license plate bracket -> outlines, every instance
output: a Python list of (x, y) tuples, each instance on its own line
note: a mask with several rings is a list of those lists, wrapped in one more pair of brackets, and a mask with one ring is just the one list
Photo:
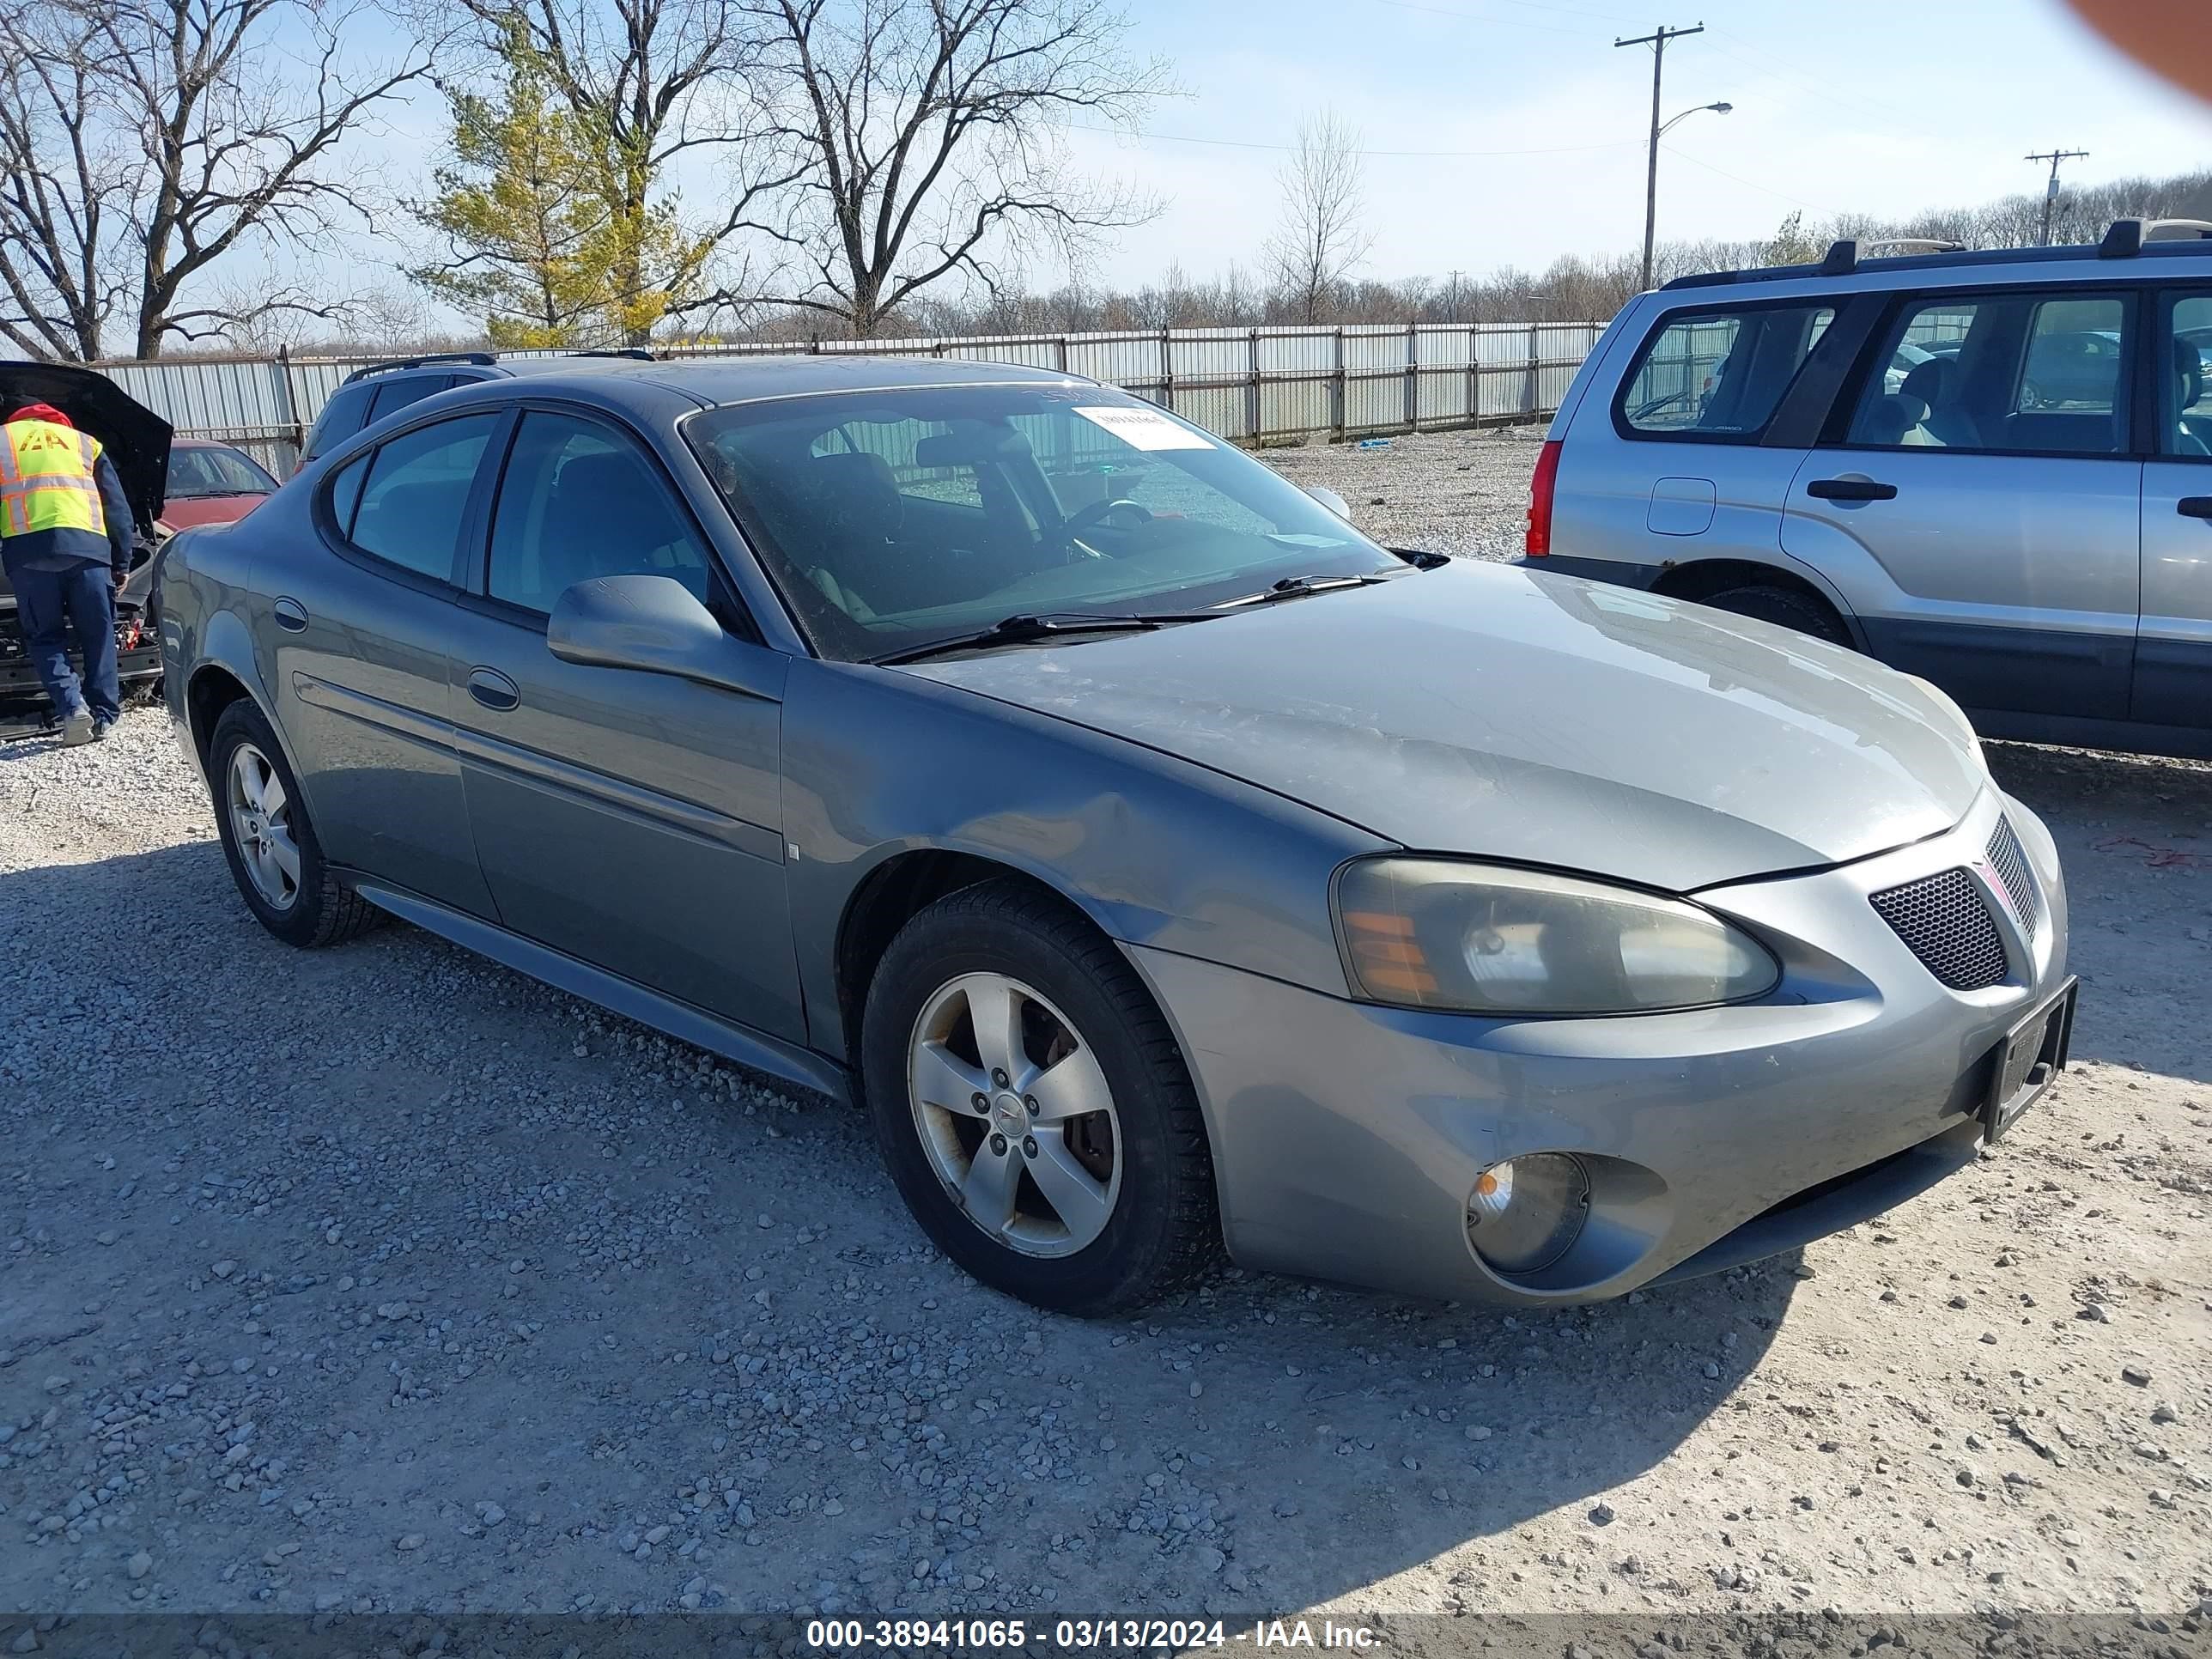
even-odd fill
[(2070, 977), (2057, 994), (2015, 1024), (1992, 1053), (1990, 1079), (1982, 1112), (1984, 1144), (1996, 1141), (2040, 1097), (2067, 1065), (2079, 983)]

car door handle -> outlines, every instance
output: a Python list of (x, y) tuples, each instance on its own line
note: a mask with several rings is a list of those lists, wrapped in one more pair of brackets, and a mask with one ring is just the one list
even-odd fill
[(507, 677), (494, 670), (479, 666), (471, 670), (468, 684), (470, 694), (480, 705), (497, 712), (509, 711), (518, 707), (520, 701), (519, 689)]
[(1850, 478), (1831, 478), (1813, 481), (1806, 485), (1806, 493), (1812, 497), (1840, 501), (1868, 501), (1893, 500), (1899, 493), (1895, 485), (1869, 480)]
[(2181, 498), (2177, 501), (2176, 509), (2179, 515), (2212, 520), (2212, 496), (2189, 496)]
[(308, 612), (298, 601), (289, 597), (278, 597), (272, 604), (272, 615), (278, 626), (288, 631), (297, 633), (305, 630), (309, 622)]

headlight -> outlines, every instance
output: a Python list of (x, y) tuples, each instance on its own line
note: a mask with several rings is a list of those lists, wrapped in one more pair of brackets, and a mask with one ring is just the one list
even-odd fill
[(1772, 989), (1781, 976), (1776, 960), (1750, 936), (1694, 904), (1576, 877), (1440, 859), (1384, 857), (1352, 863), (1339, 877), (1337, 901), (1348, 970), (1356, 988), (1370, 999), (1387, 1003), (1491, 1014), (1598, 1015), (1682, 1009), (1753, 999)]

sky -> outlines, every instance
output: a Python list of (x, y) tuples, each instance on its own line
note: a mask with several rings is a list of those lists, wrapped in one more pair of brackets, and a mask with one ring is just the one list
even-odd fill
[[(2212, 111), (2118, 55), (2055, 0), (1717, 0), (1631, 10), (1632, 0), (1125, 0), (1133, 53), (1165, 58), (1182, 92), (1157, 104), (1139, 137), (1078, 127), (1064, 134), (1076, 165), (1162, 199), (1160, 216), (1101, 245), (1079, 273), (1087, 286), (1129, 289), (1158, 280), (1175, 263), (1194, 279), (1253, 268), (1281, 209), (1278, 175), (1304, 117), (1330, 108), (1360, 131), (1373, 249), (1358, 274), (1385, 278), (1541, 269), (1563, 253), (1620, 253), (1640, 242), (1651, 68), (1650, 48), (1613, 45), (1658, 26), (1705, 27), (1668, 49), (1662, 117), (1726, 100), (1731, 113), (1693, 113), (1668, 133), (1660, 159), (1660, 239), (1765, 238), (1795, 210), (1810, 223), (1842, 211), (1890, 217), (2044, 186), (2030, 150), (2087, 149), (2064, 173), (2076, 184), (2212, 166)], [(404, 193), (418, 193), (446, 135), (443, 101), (427, 88), (386, 112), (348, 157)], [(275, 254), (273, 268), (321, 294), (336, 285), (394, 289), (419, 229), (383, 223), (320, 263)], [(1065, 270), (1041, 264), (1024, 273), (1031, 288), (1055, 287)], [(711, 207), (712, 179), (683, 179), (686, 198)], [(263, 255), (243, 258), (233, 276), (251, 286)]]
[(1364, 273), (1384, 277), (1542, 267), (1562, 252), (1616, 252), (1641, 241), (1651, 69), (1650, 47), (1613, 47), (1615, 38), (1703, 22), (1706, 31), (1668, 46), (1662, 116), (1727, 100), (1732, 113), (1698, 112), (1668, 132), (1660, 155), (1658, 234), (1662, 239), (1769, 236), (1792, 210), (1813, 222), (1841, 210), (1891, 216), (2045, 185), (2030, 150), (2088, 149), (2063, 175), (2081, 183), (2212, 165), (2212, 111), (2135, 67), (2049, 0), (1721, 0), (1634, 9), (1619, 0), (1133, 0), (1134, 45), (1171, 58), (1187, 94), (1159, 104), (1139, 141), (1087, 131), (1069, 135), (1081, 162), (1169, 198), (1166, 211), (1100, 255), (1096, 278), (1115, 287), (1154, 280), (1174, 260), (1197, 276), (1252, 258), (1279, 215), (1281, 150), (1235, 146), (1294, 144), (1300, 116), (1328, 106), (1358, 127), (1370, 151), (1468, 151), (1457, 155), (1369, 155), (1364, 164), (1374, 247)]

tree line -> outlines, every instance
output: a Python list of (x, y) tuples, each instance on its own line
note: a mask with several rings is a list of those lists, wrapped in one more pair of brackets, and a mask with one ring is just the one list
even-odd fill
[[(1343, 322), (1603, 321), (1637, 289), (1636, 257), (1564, 255), (1544, 270), (1383, 278), (1367, 269), (1374, 240), (1358, 128), (1332, 111), (1307, 117), (1279, 173), (1279, 222), (1250, 264), (1196, 278), (1176, 268), (1133, 290), (1073, 282), (1041, 292), (1023, 279), (1036, 268), (1069, 269), (1164, 204), (1071, 165), (1069, 125), (1134, 131), (1173, 82), (1170, 65), (1136, 50), (1129, 21), (1103, 0), (0, 0), (0, 338), (26, 356), (78, 360), (196, 349), (596, 347), (678, 341), (1067, 331)], [(2025, 194), (1899, 222), (1789, 220), (1762, 241), (1662, 243), (1656, 276), (1815, 258), (1832, 236), (1929, 235), (1985, 247), (2039, 240), (2044, 198)], [(2057, 203), (2057, 240), (2091, 240), (2120, 214), (2212, 217), (2212, 172), (2069, 190)], [(333, 270), (363, 234), (410, 250), (396, 279), (334, 292), (329, 278), (274, 283), (268, 270)], [(446, 133), (436, 155), (396, 179), (370, 158), (388, 152), (403, 100), (443, 107)], [(440, 313), (476, 319), (457, 339)]]

